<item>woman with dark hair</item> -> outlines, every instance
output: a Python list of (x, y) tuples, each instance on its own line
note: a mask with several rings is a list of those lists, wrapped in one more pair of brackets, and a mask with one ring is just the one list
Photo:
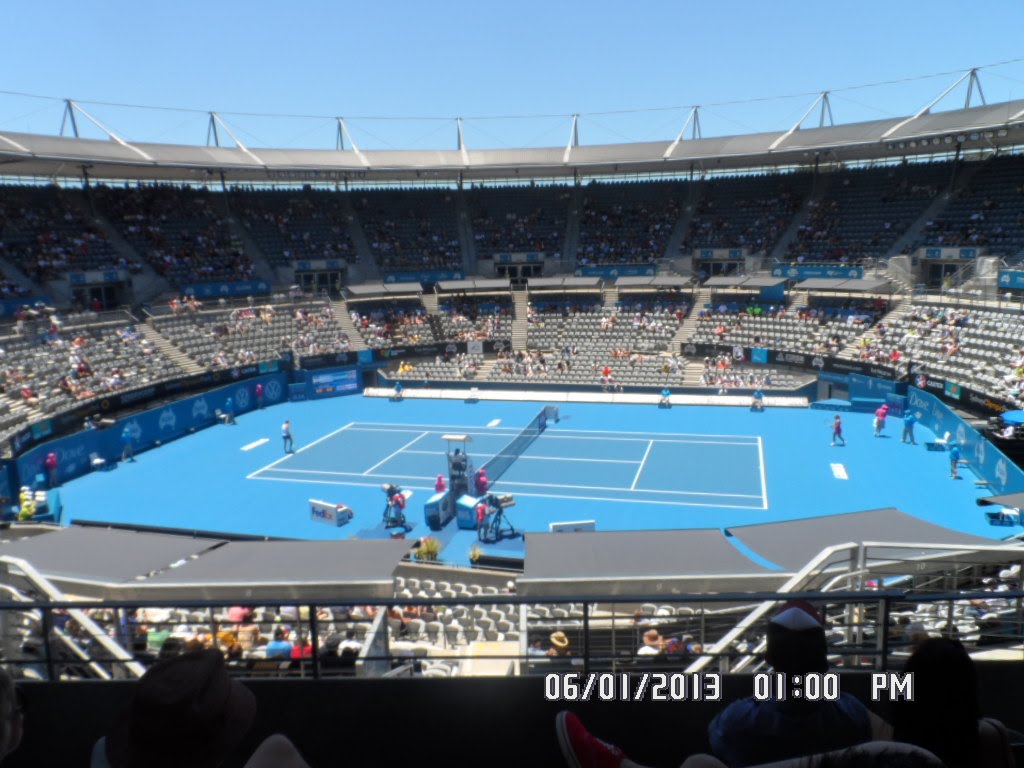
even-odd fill
[(893, 702), (892, 711), (893, 736), (895, 740), (915, 744), (932, 752), (951, 768), (979, 768), (979, 726), (980, 712), (976, 673), (972, 660), (959, 642), (944, 638), (931, 638), (920, 645), (907, 662), (904, 672), (913, 675), (914, 701), (900, 700)]

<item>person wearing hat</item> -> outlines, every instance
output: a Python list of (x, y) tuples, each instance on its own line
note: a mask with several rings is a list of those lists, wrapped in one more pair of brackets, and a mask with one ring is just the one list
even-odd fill
[[(836, 702), (810, 702), (790, 697), (782, 700), (757, 701), (752, 697), (734, 702), (716, 716), (709, 726), (709, 738), (716, 761), (703, 755), (691, 757), (684, 765), (754, 766), (842, 749), (871, 741), (874, 727), (881, 725), (856, 698), (842, 693)], [(774, 672), (788, 675), (822, 673), (828, 670), (827, 645), (823, 624), (815, 609), (807, 601), (787, 602), (768, 624), (766, 659)], [(633, 768), (638, 765), (619, 748), (592, 735), (574, 713), (564, 710), (556, 716), (556, 733), (562, 753), (569, 765), (617, 766), (621, 768)]]
[(564, 632), (559, 630), (551, 634), (549, 639), (551, 646), (547, 652), (548, 657), (567, 657), (572, 655), (570, 649), (570, 640)]
[[(216, 768), (233, 756), (252, 727), (256, 713), (256, 698), (246, 687), (229, 677), (222, 654), (214, 649), (183, 655), (155, 664), (139, 680), (128, 708), (115, 721), (108, 733), (95, 744), (91, 758), (91, 768)], [(262, 743), (246, 764), (246, 768), (309, 768), (288, 738), (275, 734)]]
[[(715, 755), (729, 765), (753, 765), (844, 748), (872, 739), (873, 724), (869, 712), (861, 702), (849, 694), (841, 694), (838, 700), (813, 702), (791, 697), (780, 700), (758, 701), (751, 697), (734, 702), (716, 716), (709, 726), (709, 740)], [(768, 624), (765, 659), (775, 673), (803, 676), (828, 672), (827, 644), (824, 627), (818, 612), (805, 600), (787, 602)]]
[(875, 411), (874, 426), (874, 437), (881, 437), (885, 426), (885, 421), (888, 410), (888, 405), (883, 404)]
[(665, 642), (657, 629), (652, 628), (647, 630), (643, 636), (643, 641), (641, 646), (637, 651), (636, 656), (653, 656), (660, 655), (664, 649)]

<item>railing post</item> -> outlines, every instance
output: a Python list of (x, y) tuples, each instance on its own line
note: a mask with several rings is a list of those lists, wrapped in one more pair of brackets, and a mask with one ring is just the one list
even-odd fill
[(319, 650), (319, 637), (316, 607), (315, 605), (308, 606), (309, 616), (309, 624), (310, 640), (312, 647), (312, 667), (313, 679), (320, 679)]
[(51, 608), (44, 608), (42, 611), (42, 623), (43, 647), (47, 672), (47, 678), (51, 683), (57, 680), (51, 645), (51, 636), (53, 629)]
[(875, 631), (879, 641), (878, 645), (881, 655), (880, 659), (876, 659), (876, 664), (875, 666), (878, 671), (886, 671), (888, 667), (889, 639), (889, 625), (890, 605), (888, 596), (883, 596), (879, 608), (879, 613), (878, 624)]
[(590, 671), (590, 604), (584, 601), (583, 606), (583, 653), (584, 675), (588, 675)]

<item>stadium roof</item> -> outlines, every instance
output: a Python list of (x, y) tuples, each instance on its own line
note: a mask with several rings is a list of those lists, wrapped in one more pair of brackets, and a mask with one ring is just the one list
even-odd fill
[(770, 166), (813, 165), (817, 160), (847, 162), (926, 156), (951, 151), (959, 144), (964, 150), (1001, 148), (1024, 144), (1024, 99), (934, 113), (925, 111), (902, 117), (824, 127), (672, 141), (514, 149), (388, 150), (333, 150), (199, 146), (129, 142), (111, 133), (111, 141), (0, 131), (0, 174), (41, 177), (79, 177), (85, 168), (93, 178), (203, 182), (224, 179), (228, 182), (288, 182), (377, 181), (444, 182), (496, 179), (573, 177), (579, 173), (587, 175), (641, 174), (739, 170)]
[[(727, 532), (738, 539), (748, 548), (780, 567), (796, 570), (805, 565), (812, 556), (828, 547), (848, 543), (874, 542), (917, 543), (924, 545), (951, 545), (959, 547), (985, 547), (999, 545), (998, 541), (960, 532), (940, 526), (893, 508), (874, 510), (780, 522), (731, 527)], [(928, 547), (886, 548), (881, 553), (869, 554), (869, 560), (906, 560), (932, 556), (936, 551)]]
[(393, 573), (411, 544), (401, 540), (285, 541), (242, 542), (87, 527), (71, 527), (0, 545), (0, 555), (23, 559), (64, 592), (103, 599), (145, 598), (155, 600), (226, 599), (331, 599), (364, 600), (393, 596)]
[(618, 597), (659, 594), (669, 595), (705, 592), (770, 591), (781, 586), (792, 574), (755, 562), (730, 543), (719, 529), (550, 533), (529, 533), (526, 538), (525, 572), (517, 581), (517, 593), (530, 596), (568, 595)]

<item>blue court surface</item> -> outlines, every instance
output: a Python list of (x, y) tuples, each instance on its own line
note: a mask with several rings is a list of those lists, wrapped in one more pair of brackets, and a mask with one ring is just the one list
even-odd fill
[[(818, 409), (770, 409), (761, 414), (734, 407), (603, 405), (562, 403), (560, 417), (500, 476), (494, 490), (515, 495), (517, 503), (506, 515), (518, 531), (548, 531), (550, 522), (595, 520), (597, 530), (674, 529), (750, 524), (893, 506), (941, 525), (992, 538), (1004, 537), (1006, 529), (989, 527), (974, 500), (987, 492), (975, 488), (969, 468), (960, 482), (949, 479), (947, 454), (927, 451), (923, 444), (934, 436), (918, 426), (916, 446), (899, 443), (900, 420), (890, 420), (887, 437), (873, 438), (870, 414), (843, 414), (848, 447), (830, 447), (832, 413)], [(351, 397), (283, 405), (241, 416), (236, 426), (217, 426), (138, 456), (139, 461), (78, 479), (62, 487), (63, 521), (91, 520), (295, 538), (384, 538), (382, 483), (396, 483), (415, 492), (406, 511), (413, 537), (428, 535), (421, 506), (432, 495), (435, 477), (446, 470), (444, 434), (470, 435), (469, 452), (477, 467), (504, 449), (541, 409), (541, 403), (430, 401)], [(356, 512), (353, 520), (339, 529), (310, 519), (308, 499), (345, 504)], [(446, 545), (443, 559), (464, 563), (476, 538), (475, 531), (458, 531), (453, 520), (438, 536)], [(290, 418), (298, 452), (284, 456), (279, 425)], [(487, 546), (484, 550), (523, 551), (522, 538)]]

